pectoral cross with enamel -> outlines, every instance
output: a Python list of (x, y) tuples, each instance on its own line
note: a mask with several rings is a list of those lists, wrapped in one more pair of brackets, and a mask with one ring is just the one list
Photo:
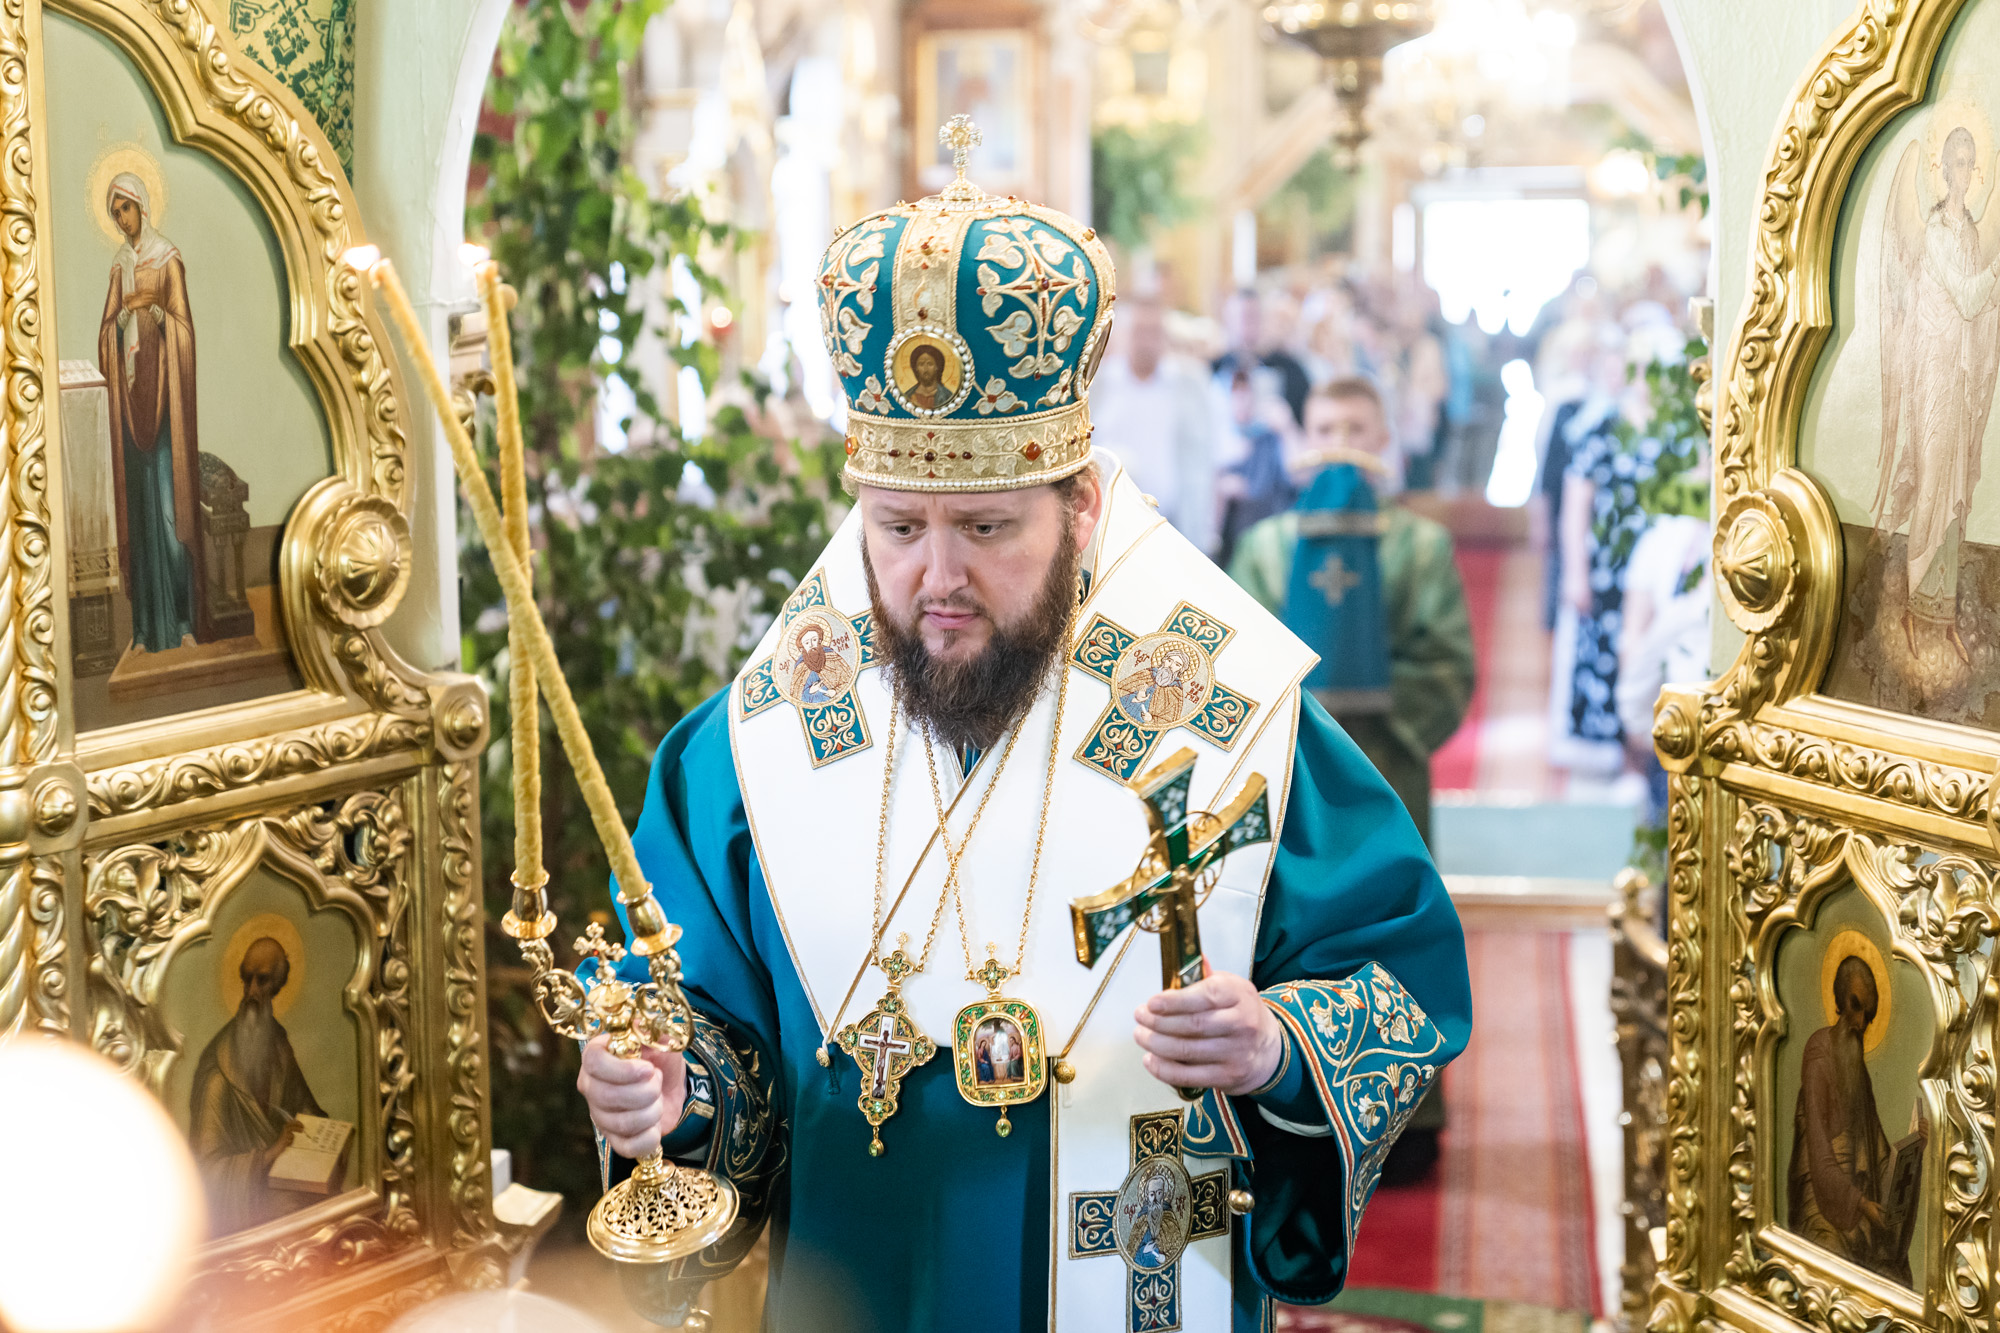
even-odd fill
[[(1201, 981), (1203, 968), (1196, 909), (1213, 885), (1223, 858), (1243, 847), (1271, 840), (1272, 833), (1266, 780), (1252, 773), (1233, 799), (1220, 812), (1189, 811), (1189, 794), (1197, 755), (1184, 747), (1132, 783), (1145, 806), (1151, 837), (1132, 876), (1101, 893), (1071, 902), (1071, 914), (1078, 962), (1090, 968), (1129, 924), (1160, 935), (1163, 989), (1181, 989)], [(1200, 1089), (1178, 1089), (1183, 1100), (1198, 1100)]]
[(907, 936), (901, 936), (898, 948), (879, 961), (890, 988), (869, 1012), (837, 1032), (835, 1042), (855, 1060), (863, 1079), (857, 1105), (871, 1126), (870, 1156), (879, 1156), (885, 1151), (879, 1128), (898, 1110), (902, 1080), (912, 1069), (929, 1061), (937, 1052), (937, 1044), (917, 1028), (899, 994), (902, 982), (919, 969), (906, 953)]

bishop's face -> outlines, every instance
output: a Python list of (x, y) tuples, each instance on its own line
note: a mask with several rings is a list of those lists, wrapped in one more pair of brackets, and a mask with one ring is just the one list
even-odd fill
[(985, 651), (997, 629), (1021, 625), (1030, 615), (1060, 549), (1062, 525), (1073, 522), (1077, 548), (1088, 544), (1102, 510), (1102, 492), (1093, 474), (1086, 472), (1079, 504), (1070, 506), (1047, 484), (1010, 491), (974, 493), (902, 492), (866, 486), (859, 488), (867, 550), (882, 605), (899, 626), (916, 633), (931, 656), (943, 662), (969, 662)]

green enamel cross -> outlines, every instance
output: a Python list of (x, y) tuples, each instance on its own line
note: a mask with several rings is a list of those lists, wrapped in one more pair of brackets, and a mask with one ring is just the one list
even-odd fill
[[(1091, 968), (1125, 928), (1136, 923), (1160, 936), (1163, 989), (1181, 989), (1202, 978), (1202, 956), (1197, 917), (1201, 878), (1235, 850), (1272, 839), (1267, 783), (1261, 774), (1251, 774), (1234, 798), (1219, 813), (1189, 812), (1189, 793), (1197, 755), (1184, 747), (1132, 784), (1146, 807), (1150, 838), (1133, 875), (1101, 893), (1070, 903), (1078, 962)], [(1183, 1098), (1194, 1101), (1200, 1091), (1181, 1089)]]
[(970, 974), (971, 979), (980, 983), (991, 993), (997, 996), (1001, 989), (1012, 974), (1012, 970), (1005, 965), (999, 962), (993, 945), (988, 943), (988, 957), (982, 966)]

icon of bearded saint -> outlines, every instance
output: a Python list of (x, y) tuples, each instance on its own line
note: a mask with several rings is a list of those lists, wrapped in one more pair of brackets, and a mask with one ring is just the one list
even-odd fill
[(1132, 1221), (1130, 1257), (1135, 1266), (1143, 1270), (1156, 1270), (1167, 1266), (1185, 1245), (1184, 1225), (1179, 1211), (1182, 1201), (1174, 1180), (1164, 1167), (1154, 1166), (1143, 1175), (1137, 1198), (1124, 1205)]
[(1159, 727), (1172, 725), (1199, 706), (1202, 687), (1193, 662), (1184, 648), (1170, 645), (1155, 649), (1151, 655), (1135, 654), (1142, 667), (1120, 679), (1113, 692), (1134, 718), (1145, 725)]
[(845, 636), (830, 644), (824, 627), (817, 623), (808, 623), (796, 632), (792, 642), (797, 655), (791, 667), (791, 695), (801, 703), (812, 705), (832, 703), (844, 693), (852, 682), (853, 674), (848, 664), (834, 648)]

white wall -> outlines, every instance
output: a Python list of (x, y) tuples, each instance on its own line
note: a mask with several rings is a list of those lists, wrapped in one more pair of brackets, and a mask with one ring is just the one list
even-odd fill
[[(1797, 85), (1837, 34), (1850, 25), (1857, 10), (1844, 0), (1661, 0), (1677, 40), (1702, 129), (1714, 221), (1714, 242), (1710, 289), (1716, 303), (1717, 369), (1719, 374), (1745, 300), (1754, 224), (1767, 152)], [(1714, 615), (1714, 665), (1719, 672), (1733, 660), (1743, 638), (1719, 608)]]
[(1834, 36), (1849, 24), (1856, 10), (1845, 0), (1662, 0), (1678, 42), (1703, 133), (1715, 223), (1715, 273), (1712, 278), (1718, 334), (1733, 330), (1746, 293), (1750, 243), (1767, 152), (1797, 83), (1807, 73)]
[[(477, 115), (508, 0), (377, 0), (357, 6), (354, 183), (366, 234), (394, 263), (431, 330), (434, 353), (444, 360), (449, 313), (473, 306), (477, 294), (457, 252), (464, 235), (465, 181)], [(417, 560), (408, 594), (384, 632), (400, 654), (422, 668), (458, 667), (459, 645), (454, 475), (447, 445), (426, 399), (406, 370), (412, 528)]]

